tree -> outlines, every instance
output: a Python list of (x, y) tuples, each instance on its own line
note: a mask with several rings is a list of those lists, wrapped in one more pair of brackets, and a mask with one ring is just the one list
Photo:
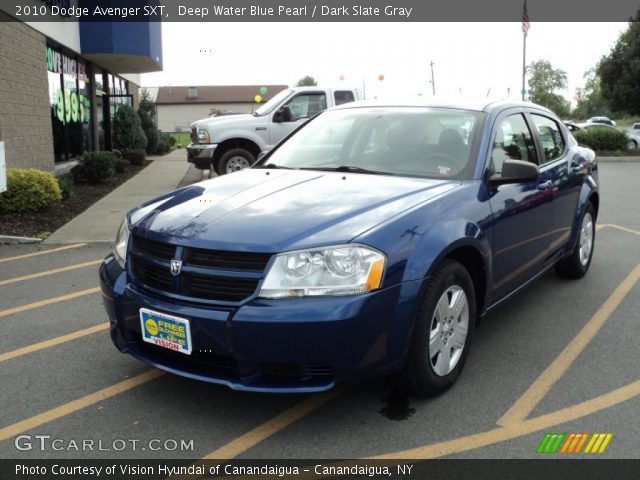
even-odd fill
[(296, 86), (317, 86), (317, 81), (312, 77), (307, 75), (298, 80)]
[(529, 76), (529, 100), (546, 107), (555, 112), (558, 116), (567, 117), (570, 112), (570, 102), (554, 91), (567, 88), (567, 76), (566, 72), (560, 69), (554, 69), (550, 62), (545, 60), (538, 60), (527, 66), (527, 72)]
[(155, 124), (156, 122), (156, 107), (154, 103), (148, 90), (144, 88), (140, 89), (139, 110), (148, 113)]
[(147, 144), (147, 139), (141, 125), (140, 119), (131, 106), (125, 105), (121, 105), (118, 109), (113, 119), (112, 132), (113, 144), (115, 148), (122, 150), (145, 148)]
[(585, 119), (594, 116), (612, 116), (612, 111), (607, 101), (603, 96), (601, 84), (601, 80), (595, 68), (592, 68), (584, 74), (585, 84), (583, 88), (578, 89), (578, 99), (576, 107), (571, 115), (578, 119)]
[(630, 21), (627, 30), (623, 32), (609, 54), (603, 57), (598, 66), (597, 71), (601, 79), (602, 95), (607, 100), (614, 111), (621, 112), (626, 112), (633, 115), (640, 114), (640, 9), (635, 19)]
[(140, 120), (141, 126), (147, 139), (147, 143), (146, 150), (148, 154), (153, 154), (156, 150), (158, 146), (159, 138), (159, 131), (152, 117), (149, 112), (140, 108), (138, 111), (138, 116)]

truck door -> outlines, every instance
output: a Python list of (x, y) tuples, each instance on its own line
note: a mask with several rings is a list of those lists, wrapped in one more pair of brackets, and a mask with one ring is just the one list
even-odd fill
[(301, 93), (293, 97), (284, 105), (275, 111), (272, 115), (272, 124), (270, 130), (270, 145), (274, 145), (313, 116), (327, 108), (327, 102), (326, 93), (322, 91), (315, 92), (314, 91)]

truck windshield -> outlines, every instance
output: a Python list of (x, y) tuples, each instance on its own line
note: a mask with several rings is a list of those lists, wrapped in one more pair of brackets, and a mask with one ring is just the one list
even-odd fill
[(308, 123), (269, 156), (268, 161), (273, 167), (361, 173), (370, 173), (417, 177), (458, 179), (463, 180), (472, 178), (475, 157), (474, 140), (481, 128), (483, 113), (474, 111), (439, 108), (407, 107), (362, 107), (324, 112)]
[(270, 100), (256, 110), (253, 114), (255, 116), (262, 116), (266, 115), (270, 113), (287, 97), (292, 94), (292, 90), (288, 89), (282, 91), (277, 94)]

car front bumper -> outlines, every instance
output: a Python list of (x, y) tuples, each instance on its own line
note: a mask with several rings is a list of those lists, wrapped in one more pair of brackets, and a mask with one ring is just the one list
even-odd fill
[[(416, 309), (415, 303), (422, 281), (408, 282), (364, 295), (341, 297), (298, 298), (272, 300), (255, 298), (238, 307), (215, 307), (179, 302), (152, 293), (128, 281), (126, 272), (109, 255), (99, 270), (104, 303), (109, 317), (112, 340), (119, 350), (160, 369), (194, 379), (223, 384), (235, 390), (288, 393), (325, 391), (344, 381), (392, 373), (402, 367)], [(142, 341), (139, 311), (142, 307), (187, 319), (190, 323), (193, 350), (191, 355), (174, 352)]]
[(195, 144), (191, 143), (186, 147), (187, 153), (187, 159), (189, 163), (193, 163), (198, 169), (209, 169), (214, 155), (215, 150), (219, 144)]

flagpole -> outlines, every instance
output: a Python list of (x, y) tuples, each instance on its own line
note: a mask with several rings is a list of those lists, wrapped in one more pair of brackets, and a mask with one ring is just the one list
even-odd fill
[(523, 6), (522, 19), (523, 46), (523, 52), (522, 75), (522, 87), (521, 91), (522, 97), (522, 101), (526, 100), (525, 99), (525, 95), (526, 65), (526, 42), (528, 31), (530, 26), (527, 8), (527, 0), (524, 0)]
[(522, 91), (521, 89), (522, 97), (522, 101), (526, 100), (525, 99), (525, 88), (526, 66), (526, 43), (527, 33), (523, 31), (523, 54), (522, 75)]

